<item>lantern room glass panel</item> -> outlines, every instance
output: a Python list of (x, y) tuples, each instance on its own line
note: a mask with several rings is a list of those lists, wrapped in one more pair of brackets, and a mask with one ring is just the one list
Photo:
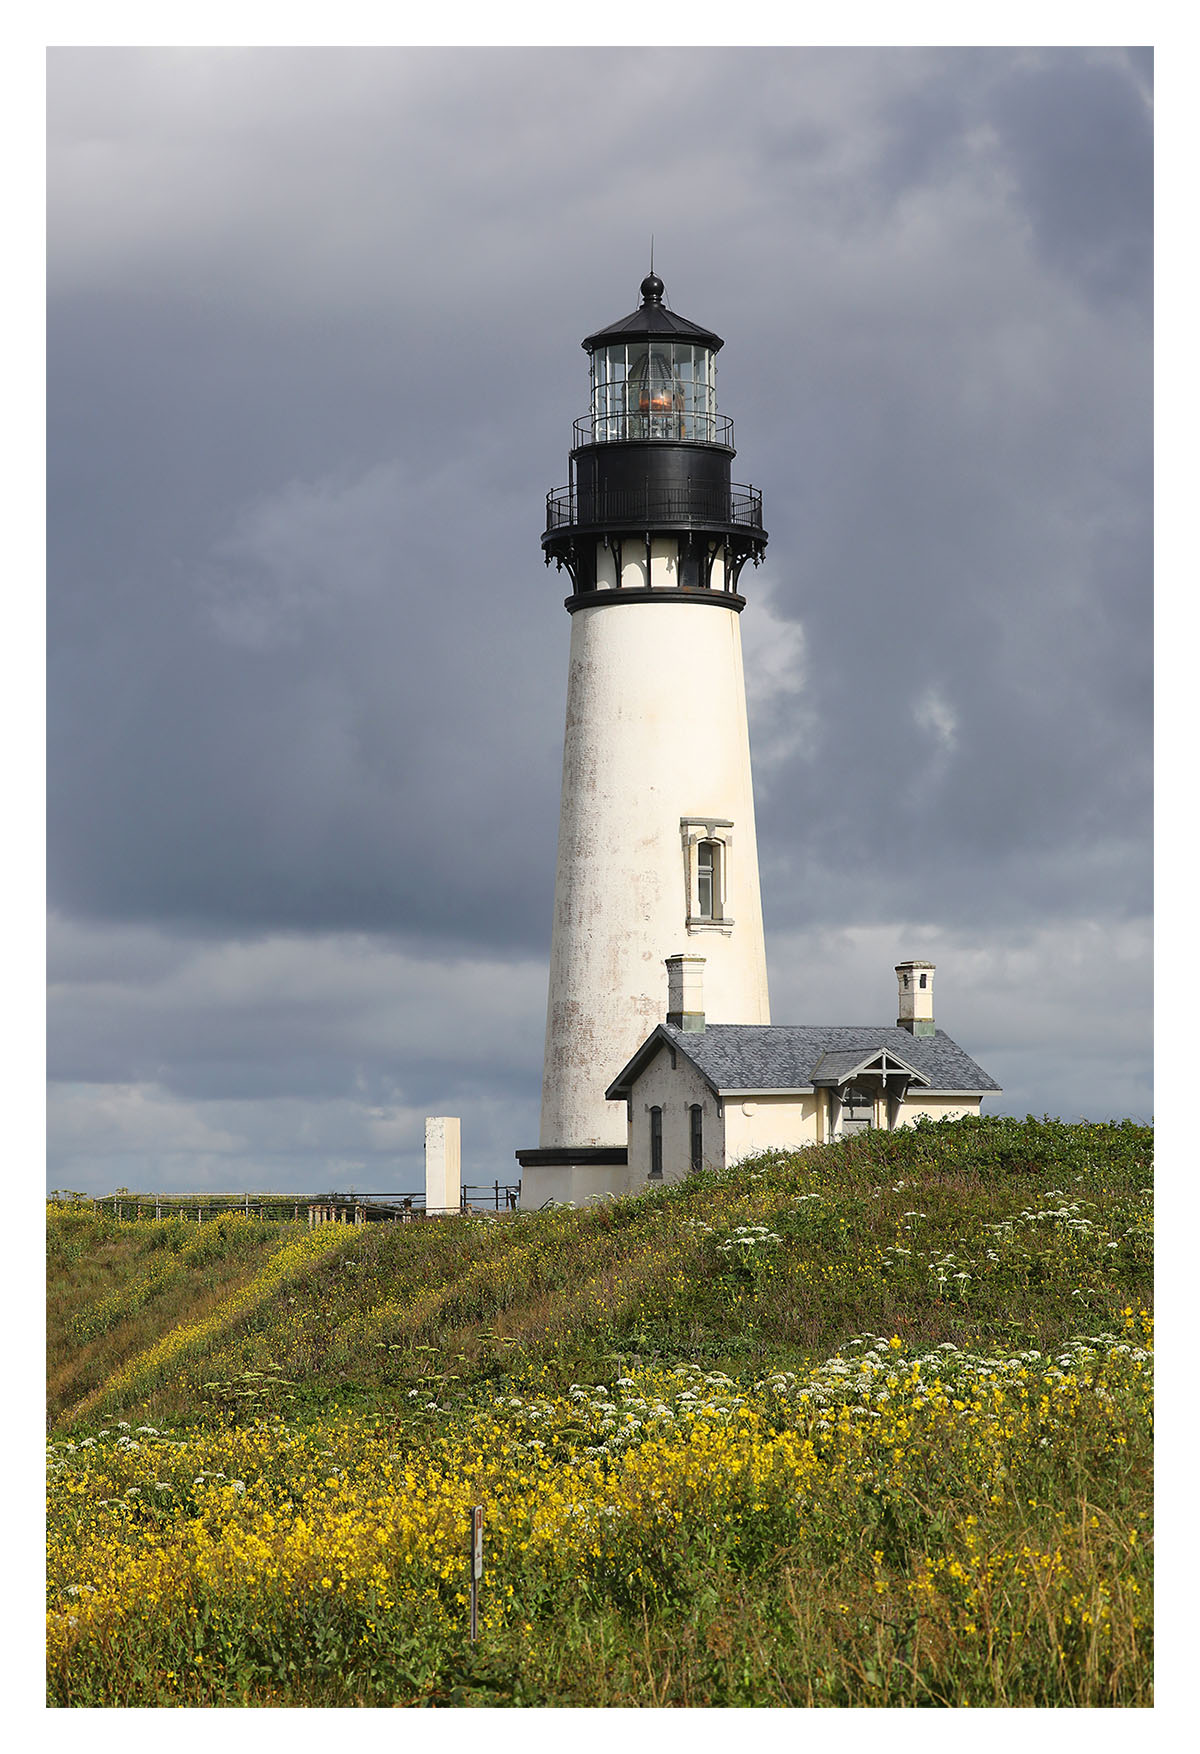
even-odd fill
[(658, 439), (712, 443), (716, 440), (715, 360), (711, 350), (696, 345), (649, 337), (595, 349), (591, 362), (593, 442)]

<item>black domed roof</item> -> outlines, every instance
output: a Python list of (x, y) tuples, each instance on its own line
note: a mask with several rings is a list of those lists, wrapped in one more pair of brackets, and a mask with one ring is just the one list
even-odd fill
[(642, 303), (636, 311), (585, 338), (581, 345), (590, 353), (597, 348), (613, 342), (645, 336), (655, 336), (689, 342), (717, 352), (723, 344), (722, 339), (714, 333), (667, 309), (662, 302), (665, 289), (662, 279), (652, 272), (641, 283)]

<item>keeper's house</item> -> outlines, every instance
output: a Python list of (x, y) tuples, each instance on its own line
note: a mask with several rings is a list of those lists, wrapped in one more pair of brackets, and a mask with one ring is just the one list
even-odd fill
[(667, 1020), (653, 1031), (605, 1093), (607, 1100), (627, 1103), (629, 1188), (660, 1180), (678, 1180), (693, 1170), (722, 1167), (755, 1152), (823, 1143), (869, 1127), (890, 1129), (912, 1124), (919, 1117), (954, 1119), (979, 1113), (983, 1096), (1002, 1088), (933, 1021), (933, 964), (916, 960), (897, 965), (899, 1000), (896, 1026), (705, 1024), (701, 986), (704, 957), (683, 955), (667, 958), (669, 995)]

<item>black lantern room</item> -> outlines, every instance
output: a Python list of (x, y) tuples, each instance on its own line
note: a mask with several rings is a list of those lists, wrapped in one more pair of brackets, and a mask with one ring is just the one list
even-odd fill
[(574, 587), (567, 608), (583, 607), (599, 589), (620, 589), (625, 600), (717, 591), (726, 606), (741, 607), (736, 585), (746, 560), (759, 564), (766, 544), (760, 491), (731, 483), (730, 467), (734, 452), (732, 420), (716, 411), (715, 356), (723, 344), (719, 336), (670, 311), (663, 302), (664, 282), (652, 272), (641, 283), (642, 302), (634, 313), (588, 336), (582, 344), (591, 362), (590, 414), (575, 422), (570, 483), (547, 495), (547, 526), (542, 539), (546, 562), (568, 569)]

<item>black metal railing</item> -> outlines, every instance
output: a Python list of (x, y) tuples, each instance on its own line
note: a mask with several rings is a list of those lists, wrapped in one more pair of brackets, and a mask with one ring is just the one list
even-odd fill
[(673, 410), (663, 413), (617, 413), (604, 415), (588, 414), (573, 421), (574, 448), (597, 443), (641, 442), (656, 440), (734, 447), (734, 430), (732, 418), (726, 415), (698, 411)]
[(507, 1184), (497, 1181), (491, 1184), (472, 1185), (464, 1184), (461, 1191), (461, 1208), (463, 1212), (474, 1210), (512, 1211), (517, 1209), (521, 1183)]
[(734, 484), (729, 490), (692, 486), (649, 485), (626, 489), (610, 489), (581, 493), (568, 486), (552, 490), (547, 494), (546, 529), (552, 531), (577, 525), (623, 525), (633, 528), (661, 524), (762, 528), (762, 492), (750, 485)]

